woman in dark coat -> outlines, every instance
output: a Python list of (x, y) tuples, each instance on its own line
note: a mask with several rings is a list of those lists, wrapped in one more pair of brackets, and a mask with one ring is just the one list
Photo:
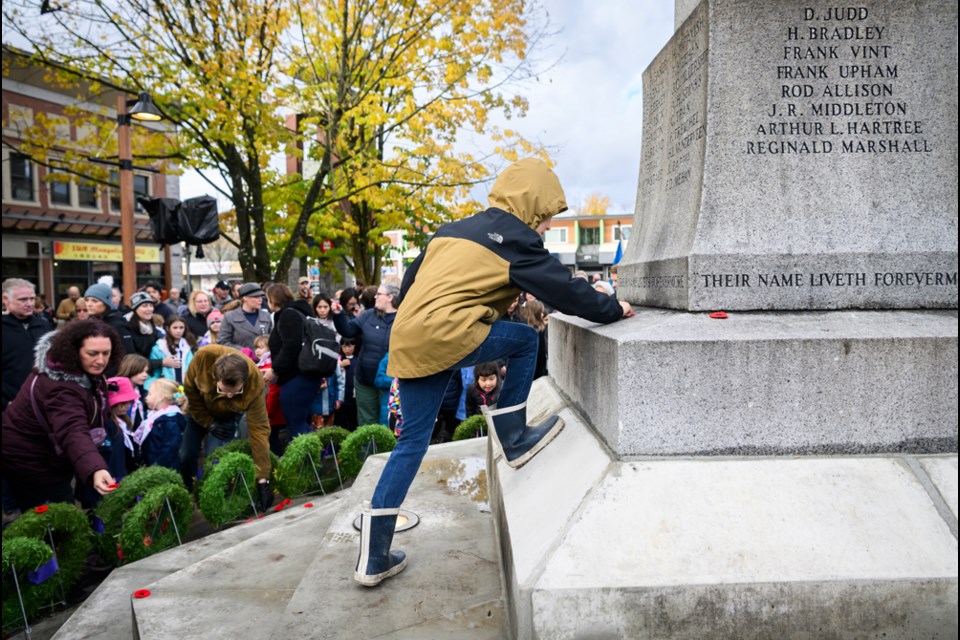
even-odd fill
[(187, 326), (190, 330), (198, 339), (205, 335), (208, 329), (207, 321), (207, 317), (212, 309), (212, 303), (210, 297), (206, 292), (199, 290), (195, 290), (190, 295), (188, 305), (188, 313), (183, 317)]
[(112, 328), (97, 320), (80, 320), (69, 323), (61, 330), (45, 335), (37, 345), (34, 369), (2, 416), (2, 443), (3, 475), (22, 511), (50, 501), (74, 502), (71, 480), (75, 475), (79, 482), (103, 495), (112, 491), (114, 481), (98, 448), (106, 436), (109, 408), (104, 371), (116, 369), (122, 356), (121, 340)]
[(304, 321), (306, 317), (315, 317), (309, 301), (296, 299), (286, 284), (272, 284), (266, 288), (267, 300), (271, 310), (275, 312), (273, 328), (269, 337), (269, 345), (272, 364), (272, 372), (266, 382), (280, 385), (280, 404), (286, 420), (290, 439), (310, 431), (307, 419), (312, 402), (323, 378), (304, 375), (299, 369), (297, 362), (301, 347)]

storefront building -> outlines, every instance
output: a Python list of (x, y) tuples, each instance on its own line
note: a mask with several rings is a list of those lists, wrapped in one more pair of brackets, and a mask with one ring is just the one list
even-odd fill
[[(37, 161), (19, 148), (24, 133), (37, 122), (55, 123), (52, 128), (67, 147), (81, 138), (82, 132), (69, 115), (73, 109), (98, 111), (115, 102), (117, 93), (105, 92), (99, 98), (102, 104), (78, 103), (76, 97), (60, 91), (45, 81), (43, 68), (30, 64), (26, 58), (5, 49), (3, 53), (2, 106), (3, 130), (2, 168), (2, 278), (19, 277), (35, 283), (48, 304), (55, 307), (70, 286), (85, 288), (103, 276), (111, 276), (118, 286), (122, 281), (120, 206), (118, 188), (84, 180), (80, 175), (56, 181), (50, 179), (59, 169), (55, 152), (42, 161)], [(181, 280), (180, 247), (161, 247), (153, 242), (148, 218), (138, 205), (135, 217), (137, 284), (155, 281), (168, 288)], [(134, 187), (137, 196), (179, 197), (179, 178), (135, 166)], [(109, 182), (118, 184), (117, 172), (112, 170)]]

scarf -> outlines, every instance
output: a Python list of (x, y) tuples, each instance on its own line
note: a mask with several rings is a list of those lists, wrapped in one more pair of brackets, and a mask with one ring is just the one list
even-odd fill
[(174, 415), (182, 413), (180, 407), (175, 404), (172, 404), (160, 409), (151, 410), (143, 421), (132, 435), (134, 441), (139, 445), (143, 443), (149, 435), (153, 427), (155, 421), (160, 417)]

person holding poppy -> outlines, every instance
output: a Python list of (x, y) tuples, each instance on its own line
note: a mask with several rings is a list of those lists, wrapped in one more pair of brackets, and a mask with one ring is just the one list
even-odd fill
[(106, 440), (109, 417), (106, 371), (117, 368), (123, 355), (119, 337), (111, 327), (97, 320), (78, 320), (69, 323), (59, 330), (42, 337), (37, 345), (33, 371), (2, 415), (2, 443), (3, 477), (8, 483), (21, 511), (49, 502), (74, 502), (72, 479), (102, 495), (113, 491), (115, 481), (98, 448)]
[(239, 430), (240, 418), (246, 414), (251, 452), (256, 468), (257, 487), (261, 509), (270, 508), (274, 498), (269, 482), (270, 469), (269, 446), (270, 427), (265, 400), (265, 383), (253, 361), (231, 347), (215, 344), (198, 349), (184, 377), (183, 386), (187, 402), (186, 421), (180, 453), (181, 463), (181, 474), (188, 487), (192, 487), (197, 472), (200, 445), (206, 435), (206, 454), (237, 438)]

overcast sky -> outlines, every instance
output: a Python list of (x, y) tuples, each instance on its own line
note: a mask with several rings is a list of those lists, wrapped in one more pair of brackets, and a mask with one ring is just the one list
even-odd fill
[[(674, 3), (670, 0), (543, 0), (552, 25), (560, 32), (536, 57), (544, 63), (559, 59), (558, 63), (518, 91), (529, 100), (530, 107), (526, 119), (511, 122), (509, 126), (527, 137), (549, 147), (569, 203), (575, 206), (594, 191), (611, 198), (610, 212), (634, 211), (639, 168), (642, 109), (642, 72), (672, 35)], [(181, 198), (211, 192), (205, 182), (188, 174), (181, 179)]]

